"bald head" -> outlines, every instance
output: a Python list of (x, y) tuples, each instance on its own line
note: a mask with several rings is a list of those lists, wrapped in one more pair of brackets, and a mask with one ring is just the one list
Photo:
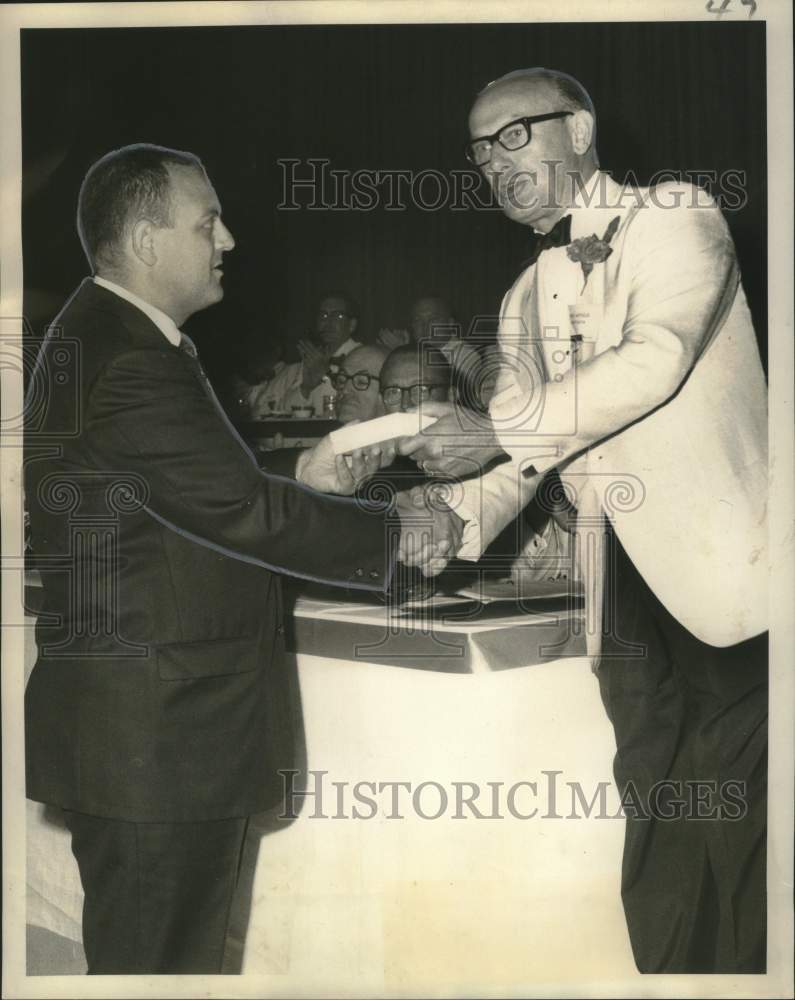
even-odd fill
[[(366, 420), (382, 415), (384, 411), (380, 395), (380, 383), (378, 379), (389, 351), (380, 345), (363, 345), (349, 352), (343, 360), (340, 370), (349, 377), (342, 388), (338, 390), (337, 411), (339, 419), (344, 423), (355, 419)], [(358, 374), (371, 376), (370, 384), (362, 389), (355, 387), (352, 377)]]
[(345, 367), (353, 366), (357, 369), (362, 368), (374, 375), (378, 375), (389, 352), (387, 348), (377, 344), (369, 344), (360, 346), (349, 352), (345, 359)]
[[(572, 204), (577, 192), (599, 166), (595, 146), (595, 114), (590, 97), (578, 81), (564, 73), (539, 67), (510, 73), (489, 84), (477, 97), (470, 112), (469, 123), (471, 141), (501, 134), (507, 125), (512, 125), (511, 131), (484, 146), (488, 160), (480, 168), (489, 180), (506, 216), (546, 233)], [(523, 143), (510, 148), (517, 133), (523, 138)], [(544, 114), (557, 117), (540, 121), (531, 120)]]
[[(514, 88), (515, 93), (533, 93), (541, 100), (548, 100), (549, 110), (588, 110), (595, 119), (595, 110), (589, 94), (583, 86), (573, 77), (563, 72), (540, 67), (536, 67), (513, 71), (489, 83), (477, 94), (477, 100), (496, 88)], [(552, 104), (557, 106), (553, 109)]]
[(404, 411), (418, 404), (422, 398), (445, 402), (449, 397), (452, 374), (452, 369), (444, 354), (427, 343), (423, 345), (408, 344), (397, 348), (390, 353), (381, 373), (381, 391), (383, 395), (386, 412)]

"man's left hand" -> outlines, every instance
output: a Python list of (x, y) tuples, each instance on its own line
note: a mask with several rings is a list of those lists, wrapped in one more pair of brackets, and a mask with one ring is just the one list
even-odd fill
[(504, 452), (497, 439), (490, 417), (450, 403), (436, 402), (424, 402), (419, 409), (422, 414), (439, 418), (434, 423), (417, 435), (399, 440), (398, 449), (399, 454), (411, 456), (428, 475), (464, 476), (479, 472), (495, 458)]
[(343, 495), (352, 495), (358, 484), (382, 468), (391, 464), (395, 456), (395, 445), (390, 442), (355, 450), (348, 455), (335, 455), (331, 443), (329, 434), (313, 447), (302, 452), (296, 464), (296, 480), (318, 491)]

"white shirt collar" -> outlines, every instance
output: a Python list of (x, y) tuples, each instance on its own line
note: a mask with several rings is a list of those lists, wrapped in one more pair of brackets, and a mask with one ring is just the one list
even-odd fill
[(338, 357), (345, 356), (357, 347), (363, 346), (352, 338), (348, 338), (338, 349), (334, 351), (333, 356)]
[(180, 346), (182, 335), (173, 320), (165, 313), (122, 286), (99, 276), (94, 276), (93, 281), (98, 285), (124, 299), (144, 313), (158, 328), (173, 346)]

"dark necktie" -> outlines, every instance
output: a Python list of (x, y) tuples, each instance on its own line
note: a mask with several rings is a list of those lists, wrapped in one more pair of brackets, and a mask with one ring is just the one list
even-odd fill
[(542, 251), (552, 248), (565, 246), (571, 243), (571, 215), (566, 215), (559, 220), (548, 234), (537, 234), (530, 256), (524, 263), (525, 267), (535, 264)]
[(198, 361), (197, 350), (195, 344), (187, 334), (183, 333), (182, 332), (179, 347), (193, 359)]
[(190, 359), (191, 365), (198, 377), (205, 391), (209, 396), (215, 405), (220, 406), (210, 383), (204, 371), (198, 356), (197, 348), (191, 338), (182, 332), (182, 335), (179, 347)]
[(235, 438), (254, 463), (258, 464), (252, 452), (240, 436), (237, 430), (230, 420), (224, 408), (220, 403), (204, 370), (198, 357), (198, 353), (195, 344), (187, 334), (182, 333), (179, 348), (190, 358), (191, 366), (198, 377), (203, 390), (217, 413)]

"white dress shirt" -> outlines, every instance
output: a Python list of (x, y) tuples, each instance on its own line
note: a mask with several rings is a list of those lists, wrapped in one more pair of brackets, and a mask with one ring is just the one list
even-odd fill
[(180, 346), (182, 335), (173, 320), (161, 310), (147, 302), (131, 291), (105, 278), (98, 276), (93, 276), (94, 283), (124, 299), (146, 314), (173, 346)]

